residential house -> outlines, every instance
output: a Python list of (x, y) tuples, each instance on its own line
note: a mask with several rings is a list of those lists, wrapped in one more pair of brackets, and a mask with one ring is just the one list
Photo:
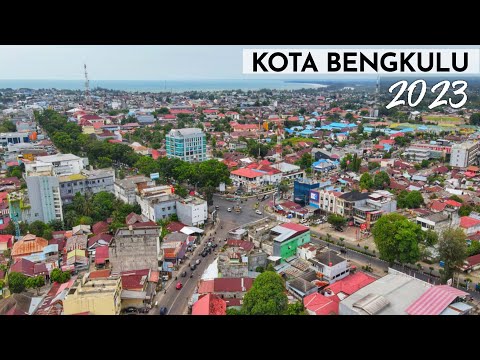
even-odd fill
[(14, 240), (14, 236), (12, 235), (0, 235), (0, 253), (2, 253), (7, 250), (12, 248)]
[(339, 280), (344, 278), (350, 274), (350, 266), (346, 259), (340, 256), (337, 252), (328, 249), (325, 251), (318, 250), (314, 258), (308, 259), (311, 264), (312, 268), (319, 273), (322, 279), (327, 281), (332, 284)]
[(192, 315), (226, 315), (226, 309), (227, 305), (225, 300), (214, 294), (208, 294), (200, 296), (198, 300), (193, 304)]
[(35, 254), (43, 254), (43, 249), (48, 245), (48, 241), (44, 238), (38, 237), (32, 234), (27, 234), (14, 244), (13, 245), (11, 254), (14, 261), (23, 257)]

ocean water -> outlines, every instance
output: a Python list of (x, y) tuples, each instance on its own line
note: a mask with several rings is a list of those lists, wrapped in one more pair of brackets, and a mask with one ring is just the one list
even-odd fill
[[(237, 79), (233, 80), (193, 80), (189, 81), (185, 80), (156, 81), (134, 80), (90, 80), (90, 90), (99, 87), (114, 90), (120, 90), (134, 92), (167, 92), (200, 91), (231, 90), (239, 89), (244, 90), (274, 89), (285, 90), (291, 90), (304, 88), (327, 87), (320, 81), (313, 80), (309, 81), (302, 80), (296, 83), (294, 80), (260, 79)], [(85, 85), (83, 80), (10, 80), (0, 79), (0, 89), (7, 88), (18, 89), (22, 88), (35, 89), (50, 89), (83, 90)]]

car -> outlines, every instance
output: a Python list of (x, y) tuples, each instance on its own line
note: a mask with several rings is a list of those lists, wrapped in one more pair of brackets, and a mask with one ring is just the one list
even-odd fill
[(216, 248), (218, 245), (215, 243), (213, 243), (211, 247), (214, 248)]
[(186, 277), (187, 274), (186, 271), (184, 271), (181, 273), (181, 277)]
[(169, 276), (167, 275), (163, 275), (162, 278), (163, 281), (168, 281), (169, 280)]
[(194, 264), (190, 266), (190, 268), (192, 271), (196, 269), (196, 265)]
[(181, 282), (178, 282), (176, 285), (176, 289), (178, 290), (182, 289), (183, 285)]
[(143, 314), (147, 314), (149, 313), (149, 309), (146, 307), (142, 307), (144, 308), (140, 308), (139, 312)]
[(335, 227), (335, 230), (341, 232), (345, 231), (342, 229), (344, 228), (339, 227)]
[(230, 212), (233, 210), (230, 208), (228, 208), (227, 211)]
[(125, 314), (136, 314), (138, 313), (138, 309), (134, 307), (129, 307), (124, 310)]
[(215, 207), (216, 211), (217, 210), (220, 208), (217, 204)]
[(262, 212), (260, 210), (256, 210), (255, 213), (259, 215), (262, 215)]
[(207, 256), (207, 252), (204, 250), (201, 254), (202, 257), (206, 257)]
[(196, 261), (196, 265), (199, 265), (201, 263), (201, 259), (197, 259)]
[(167, 308), (165, 307), (161, 307), (160, 310), (160, 315), (167, 315)]

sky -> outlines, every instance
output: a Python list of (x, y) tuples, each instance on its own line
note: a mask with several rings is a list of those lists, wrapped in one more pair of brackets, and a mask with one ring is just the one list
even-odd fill
[[(259, 78), (259, 75), (242, 75), (242, 48), (292, 48), (296, 46), (243, 46), (239, 45), (193, 46), (155, 45), (151, 46), (139, 45), (95, 45), (58, 45), (31, 45), (27, 46), (3, 45), (0, 48), (0, 79), (41, 79), (64, 80), (79, 80), (84, 79), (83, 63), (86, 63), (90, 80), (190, 80)], [(302, 46), (298, 48), (322, 48), (322, 46)], [(263, 75), (263, 78), (274, 78), (280, 75)], [(387, 46), (368, 46), (378, 48)], [(289, 76), (281, 75), (283, 79)], [(358, 44), (355, 48), (361, 48)]]

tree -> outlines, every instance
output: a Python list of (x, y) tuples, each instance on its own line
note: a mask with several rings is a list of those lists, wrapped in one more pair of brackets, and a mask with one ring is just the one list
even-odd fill
[(270, 271), (265, 271), (256, 278), (250, 290), (244, 295), (242, 310), (242, 314), (249, 315), (280, 315), (285, 313), (288, 307), (288, 301), (287, 296), (285, 293), (284, 281), (277, 273)]
[(382, 216), (373, 227), (372, 232), (376, 246), (382, 259), (392, 264), (396, 261), (403, 263), (414, 263), (420, 259), (420, 250), (418, 244), (421, 239), (423, 241), (424, 234), (420, 226), (410, 221), (405, 217), (396, 213), (391, 213)]
[(424, 238), (423, 240), (426, 246), (431, 246), (435, 245), (438, 241), (438, 237), (437, 233), (429, 229), (424, 234)]
[(260, 266), (256, 267), (255, 271), (261, 273), (263, 273), (265, 271), (264, 267)]
[(346, 223), (346, 219), (343, 217), (339, 215), (335, 214), (330, 214), (327, 219), (327, 222), (331, 224), (332, 226), (337, 227), (343, 227)]
[(29, 232), (39, 237), (42, 237), (44, 232), (47, 228), (47, 225), (41, 221), (33, 221), (29, 226)]
[(406, 190), (402, 190), (398, 196), (397, 199), (397, 204), (399, 208), (417, 208), (424, 204), (424, 200), (422, 194), (418, 191), (415, 190), (408, 192)]
[(421, 161), (421, 168), (428, 168), (430, 163), (428, 160), (425, 159)]
[(310, 153), (306, 153), (302, 155), (302, 156), (295, 164), (301, 167), (301, 169), (304, 169), (311, 168), (311, 167), (313, 163), (313, 158), (311, 154)]
[(28, 278), (25, 282), (25, 287), (27, 288), (36, 289), (37, 291), (37, 296), (39, 293), (39, 291), (41, 287), (45, 285), (45, 280), (43, 276), (35, 276), (37, 277), (32, 277)]
[(475, 113), (470, 116), (470, 120), (469, 121), (471, 125), (480, 125), (480, 113)]
[(60, 269), (58, 268), (54, 268), (56, 269), (53, 269), (50, 275), (50, 277), (51, 281), (60, 283), (64, 283), (68, 281), (70, 279), (71, 275), (69, 271), (64, 272)]
[(47, 228), (43, 233), (42, 237), (47, 240), (51, 240), (53, 237), (53, 233), (51, 229), (49, 228)]
[(228, 308), (227, 307), (226, 314), (227, 315), (242, 315), (241, 311), (236, 309), (232, 307)]
[(373, 187), (373, 180), (371, 176), (368, 172), (364, 172), (360, 178), (360, 180), (359, 185), (362, 190), (367, 189), (369, 189)]
[(470, 214), (473, 210), (473, 208), (469, 205), (462, 205), (459, 210), (458, 213), (459, 216), (466, 216), (470, 215)]
[(357, 128), (357, 134), (362, 135), (364, 132), (364, 126), (361, 124), (359, 124)]
[(12, 293), (20, 293), (24, 291), (25, 289), (25, 283), (27, 279), (27, 278), (24, 274), (16, 272), (11, 272), (8, 276), (8, 280), (9, 288)]
[(64, 225), (62, 221), (60, 220), (53, 220), (49, 222), (48, 225), (49, 228), (53, 229), (53, 231), (59, 231), (64, 230)]
[(390, 184), (390, 178), (388, 174), (384, 171), (381, 171), (374, 175), (373, 184), (376, 189), (384, 189), (384, 188), (389, 186)]
[(5, 286), (5, 281), (2, 279), (0, 279), (0, 290), (4, 290), (3, 289)]
[(368, 169), (371, 170), (378, 168), (382, 167), (380, 166), (382, 165), (378, 162), (369, 162), (368, 165)]
[(290, 188), (287, 181), (283, 180), (282, 180), (279, 185), (278, 188), (281, 193), (286, 193), (288, 192)]
[(449, 228), (443, 232), (438, 243), (438, 250), (440, 255), (440, 259), (444, 261), (444, 271), (442, 275), (442, 281), (445, 282), (449, 279), (451, 279), (457, 267), (462, 265), (467, 255), (466, 236), (461, 228)]
[(288, 304), (287, 309), (285, 313), (285, 315), (306, 315), (305, 308), (302, 301), (298, 301), (292, 304)]
[(187, 197), (189, 193), (187, 189), (186, 188), (179, 185), (178, 185), (176, 186), (175, 187), (175, 194), (179, 195), (180, 197), (185, 198)]

